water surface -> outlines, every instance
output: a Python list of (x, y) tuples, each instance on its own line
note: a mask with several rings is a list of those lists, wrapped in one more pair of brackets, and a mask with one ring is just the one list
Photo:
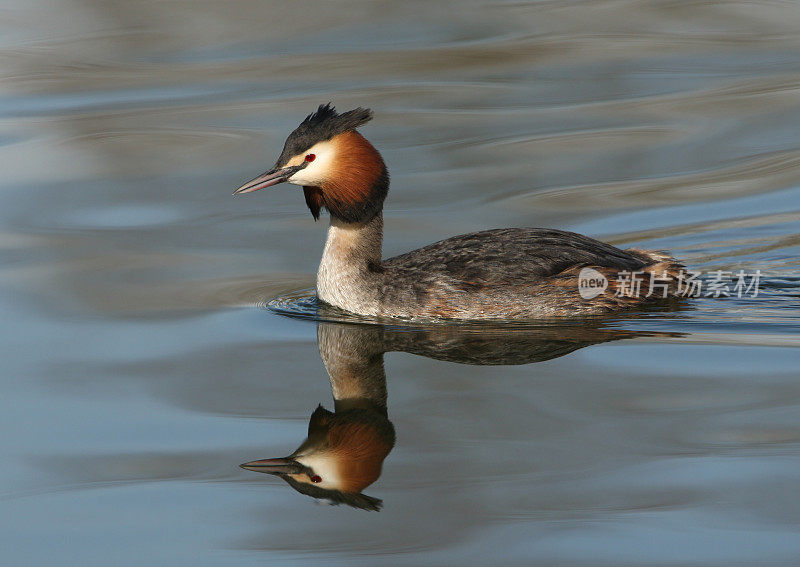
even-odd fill
[[(251, 2), (10, 2), (0, 24), (0, 300), (2, 312), (0, 555), (3, 564), (160, 565), (340, 564), (387, 565), (794, 565), (800, 553), (800, 426), (798, 267), (800, 248), (800, 6), (793, 3), (609, 1), (403, 3), (350, 1), (295, 4)], [(674, 310), (649, 310), (591, 321), (512, 328), (382, 328), (388, 415), (398, 435), (378, 480), (364, 491), (384, 502), (380, 513), (315, 503), (276, 478), (239, 469), (239, 462), (288, 455), (305, 437), (309, 417), (320, 402), (332, 410), (331, 385), (317, 346), (318, 319), (348, 335), (359, 328), (283, 299), (283, 314), (266, 306), (276, 298), (295, 298), (313, 285), (326, 222), (313, 222), (296, 187), (284, 186), (234, 199), (231, 191), (273, 163), (288, 132), (318, 104), (331, 100), (341, 109), (368, 105), (377, 115), (362, 131), (382, 151), (393, 179), (385, 211), (387, 257), (451, 235), (498, 226), (547, 226), (579, 231), (622, 246), (664, 248), (698, 270), (761, 271), (763, 284), (758, 298), (693, 298)]]

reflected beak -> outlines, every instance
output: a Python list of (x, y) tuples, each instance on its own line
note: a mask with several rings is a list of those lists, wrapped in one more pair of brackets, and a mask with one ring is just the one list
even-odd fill
[(232, 195), (242, 194), (252, 192), (287, 181), (293, 174), (300, 170), (304, 166), (289, 166), (291, 167), (274, 168), (249, 181), (237, 189)]
[(290, 458), (276, 458), (272, 459), (266, 459), (253, 461), (239, 465), (241, 468), (257, 472), (273, 474), (298, 474), (304, 470), (304, 466)]

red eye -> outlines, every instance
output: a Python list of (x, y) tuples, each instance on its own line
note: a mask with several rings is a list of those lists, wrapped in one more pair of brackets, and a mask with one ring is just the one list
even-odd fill
[(305, 161), (308, 162), (312, 162), (316, 158), (315, 154), (307, 154), (305, 157)]
[(321, 477), (317, 475), (314, 475), (310, 477), (311, 482), (314, 483), (318, 483), (322, 481)]

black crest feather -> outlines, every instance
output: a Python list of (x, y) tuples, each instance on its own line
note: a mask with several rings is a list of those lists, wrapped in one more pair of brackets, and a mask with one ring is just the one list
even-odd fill
[(311, 484), (298, 482), (289, 476), (281, 475), (282, 479), (298, 492), (319, 500), (324, 500), (333, 505), (345, 504), (354, 508), (370, 511), (380, 511), (383, 504), (383, 500), (360, 493), (350, 493), (332, 489), (326, 489)]
[(330, 102), (319, 106), (317, 110), (306, 117), (303, 121), (287, 138), (282, 152), (275, 166), (280, 168), (294, 156), (303, 152), (315, 144), (330, 139), (339, 134), (349, 131), (354, 130), (372, 119), (373, 115), (372, 110), (360, 107), (340, 114), (336, 112), (335, 108)]

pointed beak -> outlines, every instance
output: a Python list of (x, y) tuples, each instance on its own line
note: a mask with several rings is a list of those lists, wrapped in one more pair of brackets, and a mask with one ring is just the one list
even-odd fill
[(245, 463), (240, 465), (241, 468), (252, 471), (257, 472), (273, 474), (298, 474), (304, 470), (303, 465), (292, 459), (288, 458), (279, 458), (258, 460)]
[(237, 189), (232, 195), (237, 195), (252, 192), (287, 181), (291, 176), (302, 168), (302, 166), (289, 166), (291, 167), (274, 168), (249, 181)]

